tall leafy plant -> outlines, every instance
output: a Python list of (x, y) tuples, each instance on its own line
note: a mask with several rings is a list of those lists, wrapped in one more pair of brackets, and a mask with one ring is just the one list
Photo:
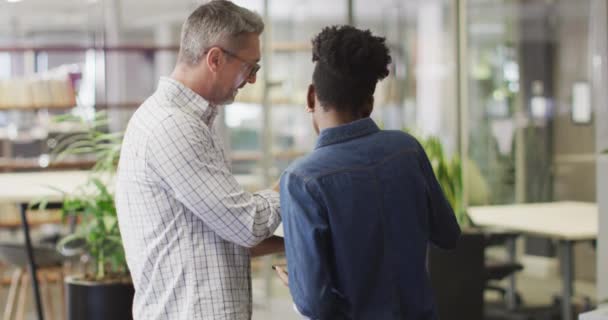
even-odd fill
[(55, 121), (59, 123), (69, 123), (82, 130), (74, 134), (64, 134), (58, 138), (59, 141), (52, 151), (56, 161), (60, 161), (70, 156), (86, 155), (90, 155), (94, 156), (96, 161), (92, 171), (99, 172), (114, 173), (118, 162), (122, 142), (123, 132), (109, 133), (109, 122), (107, 112), (102, 111), (96, 113), (92, 120), (86, 120), (79, 116), (69, 114), (56, 117)]
[(91, 155), (95, 157), (95, 163), (92, 174), (88, 182), (72, 194), (65, 194), (62, 208), (63, 218), (72, 217), (79, 221), (76, 231), (60, 240), (57, 247), (60, 252), (66, 256), (85, 254), (91, 258), (94, 272), (86, 277), (98, 281), (124, 279), (128, 274), (125, 255), (119, 230), (114, 198), (106, 183), (111, 181), (118, 162), (122, 140), (123, 133), (109, 133), (107, 112), (97, 112), (92, 122), (73, 115), (58, 117), (56, 121), (75, 124), (84, 130), (80, 133), (62, 136), (54, 150), (55, 159), (59, 160), (69, 156), (80, 155)]
[(438, 181), (448, 201), (454, 210), (458, 223), (462, 226), (468, 226), (470, 222), (465, 210), (463, 203), (463, 189), (462, 168), (460, 159), (458, 155), (453, 155), (449, 158), (444, 151), (441, 141), (436, 136), (430, 136), (425, 138), (417, 138), (426, 152)]

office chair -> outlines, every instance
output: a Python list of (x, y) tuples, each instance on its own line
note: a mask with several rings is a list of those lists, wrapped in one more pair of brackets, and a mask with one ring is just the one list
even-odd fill
[[(514, 309), (522, 305), (522, 300), (521, 296), (516, 290), (514, 281), (510, 283), (511, 288), (508, 289), (493, 283), (507, 278), (524, 269), (522, 265), (514, 260), (515, 252), (515, 241), (519, 235), (518, 233), (495, 230), (487, 230), (485, 234), (485, 245), (486, 249), (490, 247), (501, 246), (505, 246), (510, 255), (513, 255), (513, 259), (505, 261), (486, 257), (484, 262), (485, 288), (487, 290), (496, 291), (500, 293), (508, 309)], [(509, 301), (508, 291), (513, 289), (512, 301)]]

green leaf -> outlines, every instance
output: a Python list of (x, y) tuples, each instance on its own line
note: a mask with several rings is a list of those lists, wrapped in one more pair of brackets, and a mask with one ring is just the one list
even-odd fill
[(63, 238), (58, 242), (56, 246), (58, 252), (65, 256), (73, 256), (81, 254), (84, 252), (87, 246), (87, 242), (85, 237), (79, 234), (72, 234)]
[(53, 149), (54, 153), (62, 152), (62, 151), (71, 146), (75, 143), (82, 141), (87, 141), (89, 136), (89, 134), (85, 132), (81, 132), (77, 133), (71, 133), (61, 134), (61, 135), (57, 137), (58, 142), (57, 144)]
[(456, 218), (461, 226), (467, 225), (469, 221), (463, 206), (463, 197), (462, 170), (459, 155), (455, 154), (450, 158), (447, 157), (443, 149), (443, 145), (438, 137), (430, 136), (425, 138), (417, 137), (416, 138), (425, 151), (430, 161), (435, 175), (444, 193), (446, 198), (454, 210)]
[(103, 219), (105, 227), (106, 230), (110, 230), (114, 228), (117, 224), (117, 218), (113, 216), (103, 216)]
[(43, 198), (39, 198), (32, 201), (28, 204), (28, 209), (30, 210), (36, 207), (40, 210), (45, 210), (48, 205), (49, 200), (45, 197), (41, 197)]

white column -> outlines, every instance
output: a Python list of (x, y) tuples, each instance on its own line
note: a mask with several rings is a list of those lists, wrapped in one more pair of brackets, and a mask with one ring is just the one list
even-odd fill
[[(173, 52), (164, 50), (162, 51), (157, 51), (155, 55), (155, 65), (156, 77), (167, 76), (171, 73), (175, 65), (176, 61), (176, 54)], [(165, 23), (156, 26), (154, 36), (156, 45), (162, 47), (166, 47), (174, 45), (179, 42), (174, 36), (172, 26), (170, 23)]]
[[(264, 187), (270, 187), (272, 182), (271, 172), (273, 156), (272, 155), (272, 115), (271, 110), (272, 103), (269, 90), (269, 85), (271, 74), (271, 60), (272, 54), (270, 46), (271, 42), (272, 28), (270, 16), (270, 0), (264, 0), (263, 3), (264, 8), (263, 13), (263, 18), (266, 24), (266, 28), (262, 36), (262, 56), (265, 66), (261, 69), (262, 75), (262, 79), (264, 86), (262, 109), (263, 116), (262, 121), (261, 143), (263, 155), (261, 165), (263, 174), (262, 181)], [(270, 306), (272, 293), (272, 279), (274, 275), (271, 268), (273, 259), (273, 255), (268, 255), (263, 258), (265, 291), (265, 299), (266, 305)]]
[[(105, 84), (106, 94), (105, 101), (109, 106), (127, 102), (127, 83), (125, 75), (128, 71), (125, 54), (124, 52), (112, 51), (106, 51), (105, 61), (106, 79)], [(122, 25), (120, 0), (105, 0), (104, 6), (105, 46), (114, 47), (122, 44)], [(111, 131), (119, 131), (123, 129), (122, 124), (127, 121), (124, 110), (118, 109), (108, 109), (109, 126)]]
[[(107, 103), (115, 103), (120, 102), (125, 96), (124, 92), (126, 92), (124, 72), (125, 72), (124, 53), (114, 51), (106, 52), (106, 68), (107, 72), (106, 85)], [(104, 2), (104, 12), (105, 42), (105, 46), (112, 47), (117, 46), (121, 44), (121, 33), (120, 0), (108, 0)]]
[(441, 68), (442, 40), (443, 33), (442, 22), (442, 6), (441, 2), (434, 0), (427, 0), (429, 1), (419, 2), (417, 29), (417, 41), (418, 49), (417, 51), (418, 63), (416, 71), (417, 80), (416, 105), (416, 114), (417, 126), (422, 135), (440, 135), (441, 131), (442, 113), (441, 102), (442, 90)]
[[(608, 106), (608, 39), (606, 35), (608, 10), (605, 0), (593, 0), (591, 6), (590, 33), (591, 61), (592, 101), (595, 112), (596, 138), (596, 146), (598, 153), (608, 150)], [(599, 154), (597, 164), (597, 199), (599, 211), (599, 221), (597, 249), (597, 279), (598, 301), (608, 300), (608, 175), (608, 154)]]

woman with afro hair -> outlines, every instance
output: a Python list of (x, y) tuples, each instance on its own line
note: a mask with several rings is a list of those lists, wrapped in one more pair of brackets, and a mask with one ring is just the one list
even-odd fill
[(370, 117), (373, 108), (376, 83), (388, 75), (391, 58), (384, 39), (350, 26), (334, 26), (326, 28), (312, 40), (314, 69), (312, 83), (308, 88), (306, 109), (311, 115), (314, 128), (319, 135), (314, 151), (291, 165), (280, 178), (281, 208), (289, 273), (277, 267), (278, 274), (288, 283), (297, 310), (309, 319), (408, 319), (417, 320), (438, 318), (425, 265), (428, 242), (447, 249), (455, 247), (460, 231), (453, 212), (436, 179), (424, 150), (412, 136), (400, 131), (381, 130)]

